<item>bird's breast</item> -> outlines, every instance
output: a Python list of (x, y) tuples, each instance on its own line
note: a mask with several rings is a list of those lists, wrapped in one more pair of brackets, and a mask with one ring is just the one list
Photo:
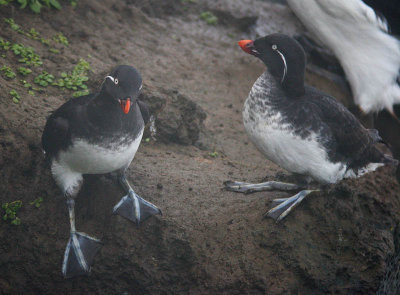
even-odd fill
[(67, 166), (70, 170), (85, 174), (100, 174), (112, 172), (128, 166), (134, 157), (141, 141), (143, 133), (143, 128), (140, 133), (134, 138), (120, 138), (119, 140), (108, 143), (106, 146), (93, 143), (80, 138), (75, 139), (70, 147), (66, 151), (61, 151), (56, 161), (62, 166)]

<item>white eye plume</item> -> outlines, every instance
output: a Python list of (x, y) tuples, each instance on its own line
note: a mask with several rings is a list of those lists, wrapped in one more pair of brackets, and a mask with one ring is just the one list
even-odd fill
[(287, 65), (286, 60), (283, 54), (277, 49), (277, 45), (275, 44), (274, 44), (271, 46), (273, 50), (277, 52), (280, 56), (283, 62), (284, 66), (283, 77), (282, 75), (281, 83), (283, 83), (287, 73)]
[(119, 82), (118, 79), (111, 76), (107, 76), (106, 79), (108, 78), (116, 85), (118, 85)]

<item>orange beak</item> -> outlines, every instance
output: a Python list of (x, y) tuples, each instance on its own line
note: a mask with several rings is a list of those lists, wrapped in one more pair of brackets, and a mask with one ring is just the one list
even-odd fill
[(254, 48), (254, 41), (252, 40), (242, 40), (238, 42), (238, 44), (242, 49), (244, 51), (249, 54), (250, 54), (254, 55), (254, 51), (252, 50), (256, 50)]
[(130, 109), (131, 103), (130, 98), (125, 99), (127, 100), (119, 100), (120, 104), (122, 109), (125, 114), (129, 114), (128, 113)]

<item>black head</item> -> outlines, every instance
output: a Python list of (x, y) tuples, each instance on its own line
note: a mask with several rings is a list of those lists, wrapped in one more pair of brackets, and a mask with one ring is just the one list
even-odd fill
[(283, 34), (273, 34), (254, 40), (245, 40), (239, 41), (239, 45), (244, 51), (261, 59), (267, 67), (269, 72), (271, 73), (282, 86), (285, 91), (291, 95), (299, 96), (304, 94), (304, 75), (306, 60), (305, 54), (303, 48), (295, 39)]
[(126, 65), (120, 65), (113, 70), (105, 79), (101, 91), (120, 103), (124, 113), (128, 113), (132, 102), (135, 102), (140, 92), (142, 85), (142, 79), (140, 74), (134, 67)]

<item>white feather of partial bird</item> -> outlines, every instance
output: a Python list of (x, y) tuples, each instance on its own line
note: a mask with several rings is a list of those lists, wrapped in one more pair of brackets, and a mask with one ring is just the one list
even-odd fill
[(386, 20), (378, 17), (374, 10), (360, 0), (287, 0), (288, 4), (305, 26), (319, 41), (332, 50), (341, 63), (351, 87), (355, 102), (365, 113), (378, 112), (384, 108), (393, 113), (393, 105), (400, 103), (399, 71), (400, 67), (400, 41), (393, 36), (389, 34)]

